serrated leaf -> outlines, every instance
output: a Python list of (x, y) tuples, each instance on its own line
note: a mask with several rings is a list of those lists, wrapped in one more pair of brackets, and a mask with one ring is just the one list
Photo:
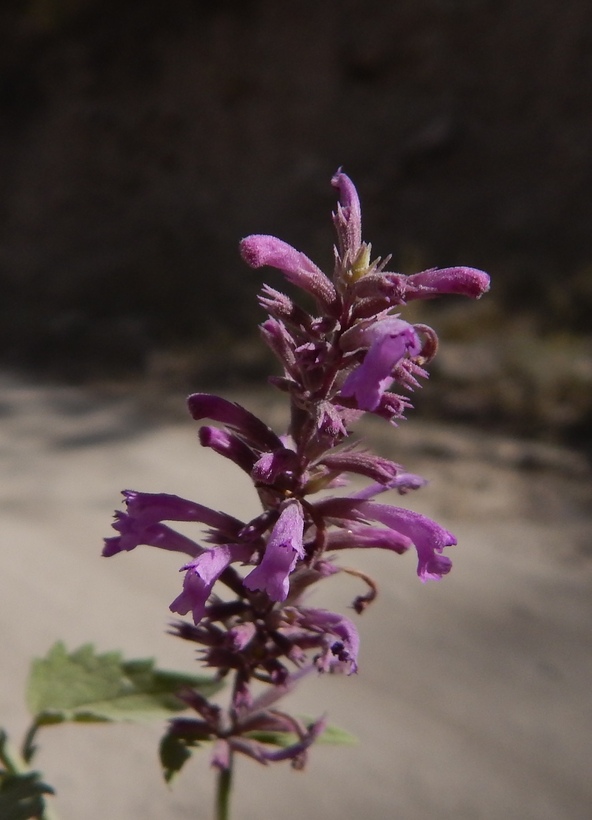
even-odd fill
[(89, 643), (69, 654), (62, 642), (54, 645), (45, 658), (33, 661), (27, 686), (26, 698), (28, 707), (40, 725), (70, 721), (84, 722), (125, 721), (139, 722), (165, 718), (186, 708), (175, 694), (182, 686), (189, 686), (208, 696), (219, 690), (222, 684), (210, 678), (155, 669), (153, 659), (123, 660), (119, 652), (96, 654), (94, 647)]
[[(246, 736), (260, 742), (285, 748), (297, 742), (299, 737), (294, 733), (286, 732), (260, 731), (254, 731), (246, 734)], [(354, 745), (359, 741), (356, 737), (345, 730), (333, 725), (328, 725), (319, 736), (316, 742), (319, 743), (333, 745)], [(310, 719), (303, 719), (305, 725), (311, 722)]]

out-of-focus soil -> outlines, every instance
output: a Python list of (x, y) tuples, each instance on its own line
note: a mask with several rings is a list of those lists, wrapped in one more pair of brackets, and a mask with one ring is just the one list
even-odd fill
[[(285, 764), (268, 770), (244, 759), (239, 762), (233, 816), (240, 820), (281, 816), (289, 820), (304, 816), (334, 820), (399, 817), (409, 820), (500, 820), (588, 820), (592, 798), (589, 762), (592, 755), (590, 684), (592, 677), (592, 487), (588, 464), (578, 451), (442, 425), (407, 422), (397, 430), (373, 424), (364, 431), (378, 449), (431, 479), (421, 492), (391, 500), (431, 514), (458, 535), (452, 573), (439, 583), (420, 584), (412, 557), (368, 551), (344, 556), (346, 563), (372, 574), (379, 582), (380, 598), (358, 620), (362, 641), (359, 675), (347, 678), (328, 676), (308, 681), (294, 698), (293, 708), (311, 716), (322, 713), (360, 737), (357, 747), (315, 747), (306, 772), (294, 773)], [(146, 548), (108, 560), (98, 557), (121, 488), (172, 492), (247, 518), (258, 510), (255, 495), (246, 479), (220, 458), (199, 447), (193, 421), (162, 418), (162, 408), (141, 407), (128, 396), (109, 397), (72, 388), (39, 386), (3, 376), (0, 435), (2, 532), (0, 617), (3, 639), (0, 681), (0, 720), (15, 738), (27, 726), (22, 693), (29, 661), (61, 637), (71, 649), (90, 640), (103, 650), (119, 647), (132, 657), (156, 656), (163, 666), (196, 670), (188, 645), (165, 635), (169, 603), (179, 590), (179, 557)], [(42, 732), (36, 763), (57, 791), (62, 820), (120, 820), (210, 817), (213, 794), (206, 750), (198, 750), (171, 793), (160, 780), (155, 746), (162, 728), (102, 726), (51, 727)], [(339, 577), (327, 580), (316, 602), (344, 613), (359, 588)], [(232, 395), (282, 430), (282, 413), (263, 394)]]

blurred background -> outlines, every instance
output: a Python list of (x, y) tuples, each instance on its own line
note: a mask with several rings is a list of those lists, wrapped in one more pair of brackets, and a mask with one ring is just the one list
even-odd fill
[[(411, 304), (405, 316), (434, 325), (443, 341), (427, 387), (413, 395), (416, 410), (400, 430), (370, 425), (366, 432), (379, 451), (431, 480), (409, 503), (457, 534), (453, 571), (443, 584), (419, 584), (411, 556), (355, 555), (355, 564), (380, 580), (382, 596), (362, 620), (361, 674), (353, 679), (324, 679), (302, 693), (301, 712), (316, 715), (320, 708), (362, 740), (355, 750), (318, 749), (305, 783), (286, 768), (276, 773), (241, 765), (240, 820), (271, 816), (337, 819), (401, 817), (405, 820), (590, 820), (591, 792), (592, 548), (592, 4), (585, 0), (163, 0), (2, 0), (0, 11), (0, 483), (3, 673), (0, 679), (0, 721), (16, 740), (28, 722), (22, 694), (31, 655), (43, 656), (58, 637), (72, 649), (90, 639), (103, 651), (117, 646), (132, 657), (157, 656), (162, 666), (195, 668), (194, 657), (165, 634), (169, 602), (179, 593), (178, 556), (154, 549), (104, 562), (98, 556), (122, 487), (177, 493), (250, 520), (260, 509), (246, 478), (196, 443), (196, 428), (185, 416), (182, 393), (217, 388), (284, 430), (280, 407), (257, 389), (273, 367), (255, 330), (264, 317), (255, 299), (263, 281), (285, 289), (279, 273), (249, 270), (238, 257), (238, 240), (251, 232), (276, 234), (331, 270), (335, 195), (329, 180), (339, 165), (352, 177), (362, 200), (366, 241), (402, 273), (461, 264), (488, 270), (493, 291), (476, 304), (453, 298)], [(196, 792), (209, 814), (211, 778), (205, 762), (195, 763), (171, 796), (160, 783), (154, 737), (97, 727), (60, 727), (44, 740), (37, 764), (58, 791), (62, 818), (164, 818), (196, 817)], [(328, 605), (345, 612), (352, 597), (336, 584)]]
[(255, 300), (262, 274), (248, 270), (237, 255), (237, 240), (251, 232), (278, 234), (323, 265), (331, 267), (333, 191), (329, 179), (339, 165), (356, 181), (363, 204), (365, 235), (378, 255), (394, 254), (390, 268), (410, 273), (432, 266), (471, 265), (491, 272), (494, 290), (480, 304), (421, 304), (422, 321), (432, 321), (447, 343), (435, 365), (430, 395), (417, 400), (419, 414), (475, 421), (512, 432), (580, 445), (592, 444), (592, 345), (589, 319), (592, 308), (592, 7), (587, 0), (400, 0), (320, 0), (287, 3), (253, 0), (4, 0), (0, 13), (0, 367), (28, 369), (38, 378), (83, 382), (136, 377), (184, 389), (213, 382), (245, 384), (269, 369), (254, 328), (262, 316)]

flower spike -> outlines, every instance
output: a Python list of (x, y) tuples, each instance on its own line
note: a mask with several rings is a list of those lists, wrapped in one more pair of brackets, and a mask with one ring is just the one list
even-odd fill
[[(425, 368), (438, 352), (438, 336), (429, 326), (405, 320), (406, 303), (452, 293), (478, 300), (489, 288), (489, 276), (469, 266), (432, 269), (409, 275), (386, 270), (390, 257), (371, 259), (371, 245), (363, 241), (360, 199), (352, 181), (340, 168), (331, 180), (339, 201), (332, 216), (337, 237), (332, 280), (304, 254), (277, 237), (260, 234), (247, 236), (240, 243), (241, 258), (253, 269), (270, 266), (281, 271), (288, 282), (313, 297), (315, 314), (296, 300), (264, 284), (258, 303), (268, 315), (260, 324), (261, 336), (280, 362), (281, 371), (269, 380), (290, 403), (289, 425), (282, 435), (238, 403), (205, 392), (188, 396), (188, 410), (195, 421), (210, 420), (199, 428), (199, 442), (237, 466), (249, 477), (261, 507), (246, 521), (174, 495), (124, 491), (126, 510), (115, 512), (115, 535), (106, 539), (102, 555), (111, 556), (144, 544), (183, 554), (183, 586), (169, 610), (192, 619), (174, 624), (173, 634), (200, 647), (200, 660), (222, 679), (232, 679), (230, 702), (226, 710), (195, 689), (182, 690), (179, 697), (197, 716), (173, 719), (167, 738), (180, 754), (206, 742), (213, 742), (212, 765), (229, 776), (236, 752), (265, 765), (286, 760), (299, 769), (327, 723), (323, 716), (308, 726), (276, 706), (307, 673), (357, 673), (360, 638), (354, 622), (340, 613), (306, 605), (311, 586), (344, 572), (367, 586), (350, 604), (359, 616), (378, 595), (378, 584), (363, 571), (340, 563), (344, 550), (383, 549), (393, 558), (415, 549), (419, 580), (441, 580), (453, 567), (446, 551), (457, 542), (455, 536), (438, 523), (414, 511), (376, 500), (391, 492), (400, 496), (424, 486), (426, 481), (394, 461), (370, 452), (351, 436), (353, 428), (367, 412), (396, 425), (412, 407), (409, 395), (428, 374)], [(176, 531), (173, 522), (182, 522), (184, 530), (196, 525), (196, 536)]]

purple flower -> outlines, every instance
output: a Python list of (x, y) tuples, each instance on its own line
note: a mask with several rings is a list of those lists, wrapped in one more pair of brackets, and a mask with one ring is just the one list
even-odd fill
[(103, 557), (109, 557), (124, 551), (130, 551), (141, 545), (152, 546), (167, 550), (184, 553), (192, 557), (198, 555), (202, 549), (197, 543), (161, 523), (149, 524), (143, 524), (133, 517), (117, 510), (112, 527), (121, 534), (117, 536), (104, 538)]
[(113, 527), (121, 535), (105, 539), (103, 556), (109, 557), (123, 551), (129, 551), (142, 544), (185, 553), (191, 556), (197, 556), (202, 549), (198, 544), (161, 523), (164, 520), (202, 523), (213, 528), (222, 540), (233, 540), (244, 526), (242, 522), (222, 512), (215, 511), (200, 504), (170, 494), (158, 493), (154, 494), (125, 490), (123, 494), (127, 509), (126, 514), (117, 510)]
[(347, 527), (332, 531), (327, 535), (327, 548), (331, 550), (351, 548), (374, 548), (387, 549), (403, 555), (414, 543), (409, 537), (393, 529), (373, 527), (366, 524), (348, 523)]
[(295, 349), (295, 342), (285, 325), (280, 321), (273, 318), (269, 318), (259, 326), (262, 337), (266, 343), (279, 359), (282, 363), (287, 374), (294, 378), (298, 378), (298, 364)]
[(236, 651), (243, 650), (253, 638), (256, 633), (256, 625), (252, 622), (245, 623), (239, 624), (230, 629), (228, 633), (228, 640), (231, 647)]
[(244, 586), (251, 590), (261, 590), (266, 592), (272, 601), (283, 601), (287, 598), (289, 590), (289, 577), (298, 559), (304, 557), (303, 542), (304, 519), (301, 505), (295, 500), (290, 500), (284, 504), (279, 517), (269, 537), (261, 562), (244, 580)]
[(341, 389), (341, 394), (346, 397), (354, 396), (360, 409), (372, 411), (378, 407), (381, 397), (393, 382), (393, 369), (405, 355), (416, 356), (421, 352), (421, 344), (413, 325), (392, 316), (368, 327), (364, 332), (364, 339), (370, 342), (370, 347), (363, 360), (347, 377)]
[(232, 461), (247, 473), (250, 473), (256, 461), (256, 453), (236, 435), (212, 426), (202, 426), (199, 430), (199, 439), (202, 446), (211, 448), (215, 452)]
[(489, 290), (490, 284), (490, 278), (488, 274), (480, 270), (468, 267), (453, 267), (441, 269), (431, 269), (405, 277), (406, 300), (429, 298), (444, 294), (457, 294), (477, 299)]
[(240, 252), (245, 262), (252, 268), (257, 268), (268, 265), (282, 271), (288, 281), (311, 294), (326, 309), (332, 305), (336, 298), (335, 288), (325, 274), (304, 254), (298, 251), (287, 243), (275, 237), (267, 235), (251, 235), (240, 241)]
[(417, 550), (418, 558), (417, 574), (423, 582), (430, 580), (439, 580), (451, 570), (452, 561), (441, 553), (445, 547), (456, 545), (457, 541), (454, 535), (430, 519), (414, 511), (368, 501), (356, 504), (355, 508), (359, 513), (383, 524), (398, 533), (410, 539)]
[(186, 571), (182, 592), (170, 605), (170, 611), (183, 615), (192, 612), (194, 623), (197, 625), (204, 615), (206, 603), (215, 583), (223, 572), (232, 562), (249, 560), (253, 550), (246, 545), (236, 544), (227, 544), (218, 546), (205, 550), (191, 562), (185, 565), (181, 569)]
[(376, 316), (385, 310), (419, 299), (430, 299), (441, 295), (454, 294), (478, 299), (489, 290), (490, 280), (489, 275), (480, 270), (468, 267), (453, 267), (440, 269), (435, 268), (407, 276), (402, 274), (385, 271), (373, 272), (357, 279), (352, 285), (352, 296), (354, 300), (354, 313), (357, 318), (366, 318)]
[(175, 495), (162, 493), (148, 493), (126, 490), (122, 493), (125, 499), (128, 514), (140, 524), (147, 524), (165, 520), (203, 523), (220, 531), (231, 537), (244, 525), (239, 520), (225, 513), (217, 511), (192, 501), (187, 500)]
[(329, 452), (321, 457), (317, 462), (328, 468), (337, 475), (344, 472), (354, 473), (368, 477), (388, 487), (401, 470), (400, 466), (391, 461), (368, 452), (357, 450), (349, 449), (335, 452), (335, 450)]
[(339, 197), (337, 212), (332, 215), (338, 237), (340, 254), (343, 262), (353, 264), (360, 250), (362, 243), (361, 209), (358, 195), (355, 187), (348, 176), (340, 170), (332, 177), (331, 184), (338, 189)]
[(357, 629), (351, 621), (340, 614), (321, 609), (303, 608), (298, 610), (297, 623), (302, 627), (310, 631), (321, 635), (323, 651), (315, 660), (315, 664), (321, 672), (345, 672), (350, 675), (357, 671), (357, 657), (359, 649), (359, 635)]
[[(327, 722), (324, 716), (307, 727), (301, 727), (299, 722), (280, 712), (262, 713), (257, 720), (250, 720), (249, 727), (250, 731), (269, 732), (294, 732), (298, 739), (293, 743), (286, 746), (274, 747), (238, 733), (217, 741), (212, 758), (212, 765), (222, 770), (229, 766), (231, 751), (243, 754), (264, 765), (269, 763), (290, 760), (293, 768), (300, 770), (304, 768), (307, 758), (307, 750), (313, 744), (326, 728)], [(238, 723), (237, 732), (246, 730)]]
[(404, 472), (400, 472), (391, 480), (384, 484), (376, 483), (362, 489), (352, 494), (355, 498), (366, 500), (370, 500), (376, 495), (391, 489), (395, 489), (401, 496), (409, 491), (418, 489), (426, 485), (427, 480), (421, 476), (414, 474)]
[(247, 444), (255, 450), (262, 451), (273, 450), (282, 446), (280, 438), (263, 422), (256, 416), (238, 404), (211, 394), (197, 393), (189, 396), (187, 402), (190, 414), (196, 421), (209, 418), (224, 424), (230, 428)]
[(292, 450), (288, 448), (282, 448), (272, 452), (264, 453), (257, 461), (252, 470), (251, 475), (254, 481), (258, 483), (275, 484), (280, 488), (290, 488), (294, 486), (294, 480), (299, 471), (299, 466), (297, 454)]

